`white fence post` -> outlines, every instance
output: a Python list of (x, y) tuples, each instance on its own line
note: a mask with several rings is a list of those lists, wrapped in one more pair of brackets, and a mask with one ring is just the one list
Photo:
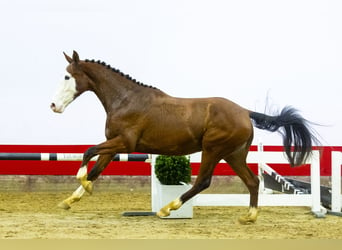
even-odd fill
[(154, 169), (156, 159), (156, 155), (152, 155), (151, 158), (151, 204), (152, 212), (157, 212), (158, 208), (158, 197), (157, 182), (156, 184), (157, 178), (155, 174), (155, 167)]
[(332, 202), (331, 207), (332, 212), (335, 212), (340, 213), (341, 211), (342, 200), (341, 197), (341, 172), (342, 156), (342, 152), (334, 152), (333, 150), (332, 155), (332, 170), (331, 168), (332, 184), (331, 182), (332, 190), (331, 198)]
[(319, 155), (320, 157), (319, 151), (315, 150), (312, 152), (310, 164), (311, 164), (311, 174), (310, 172), (311, 180), (311, 188), (312, 206), (311, 211), (318, 217), (323, 217), (327, 210), (323, 211), (322, 210), (321, 203), (320, 182), (320, 162)]
[(263, 172), (263, 166), (264, 162), (263, 155), (263, 145), (261, 141), (259, 140), (257, 149), (258, 155), (258, 177), (260, 181), (259, 186), (259, 194), (266, 193), (264, 181), (264, 178), (262, 174)]

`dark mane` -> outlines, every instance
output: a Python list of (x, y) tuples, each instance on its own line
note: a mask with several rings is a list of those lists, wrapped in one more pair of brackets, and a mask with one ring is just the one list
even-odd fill
[(133, 78), (129, 75), (122, 72), (120, 70), (110, 66), (111, 65), (104, 63), (106, 62), (102, 62), (99, 60), (95, 61), (93, 58), (92, 60), (86, 59), (85, 62), (96, 63), (105, 67), (110, 70), (111, 70), (116, 73), (122, 75), (120, 76), (124, 77), (129, 80), (137, 84), (138, 85), (149, 88), (156, 89), (158, 88), (148, 85), (146, 85), (140, 82)]

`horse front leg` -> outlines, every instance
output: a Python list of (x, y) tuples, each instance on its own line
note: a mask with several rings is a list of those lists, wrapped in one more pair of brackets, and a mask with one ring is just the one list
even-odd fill
[(72, 195), (57, 205), (59, 206), (57, 207), (67, 210), (71, 208), (71, 204), (75, 202), (79, 201), (85, 192), (85, 191), (82, 185), (81, 185), (74, 191)]
[(93, 186), (91, 181), (87, 180), (88, 175), (87, 173), (88, 167), (87, 167), (89, 162), (92, 158), (93, 157), (97, 155), (96, 152), (96, 146), (92, 147), (91, 147), (84, 153), (83, 158), (83, 160), (81, 166), (78, 171), (76, 177), (79, 181), (85, 190), (86, 191), (90, 194), (92, 194)]
[[(93, 181), (97, 178), (112, 159), (114, 155), (118, 152), (127, 152), (128, 148), (124, 142), (128, 140), (123, 140), (121, 136), (116, 137), (107, 141), (95, 146), (89, 148), (84, 154), (82, 163), (80, 168), (77, 173), (76, 177), (80, 182), (84, 189), (91, 195), (93, 188)], [(87, 166), (90, 160), (96, 155), (100, 155), (95, 165), (92, 170), (89, 174), (91, 176), (88, 176), (87, 171)]]
[(111, 161), (115, 155), (116, 154), (106, 154), (104, 155), (100, 155), (96, 163), (90, 172), (88, 176), (87, 171), (87, 165), (82, 165), (82, 166), (79, 170), (76, 177), (80, 182), (85, 191), (86, 191), (90, 194), (92, 194), (93, 188), (93, 181), (95, 181), (102, 172)]
[(81, 166), (81, 167), (78, 171), (76, 178), (80, 181), (81, 185), (73, 192), (71, 196), (64, 200), (60, 203), (58, 205), (59, 208), (66, 209), (66, 210), (71, 208), (71, 204), (75, 202), (79, 201), (86, 191), (90, 193), (92, 192), (92, 184), (91, 182), (87, 182), (87, 165), (88, 163), (94, 155), (90, 154), (93, 147), (90, 147), (83, 156), (83, 160)]
[[(92, 193), (92, 186), (93, 188), (92, 181), (93, 181), (100, 175), (103, 170), (109, 163), (113, 158), (114, 155), (106, 154), (108, 155), (100, 155), (96, 163), (89, 174), (90, 175), (85, 177), (81, 177), (81, 183), (84, 184), (87, 188), (91, 187), (90, 193), (91, 191)], [(58, 207), (65, 209), (70, 209), (71, 205), (72, 204), (80, 200), (81, 198), (87, 190), (84, 187), (84, 185), (81, 185), (72, 193), (72, 195), (60, 203), (59, 202)], [(91, 181), (87, 179), (91, 177)]]

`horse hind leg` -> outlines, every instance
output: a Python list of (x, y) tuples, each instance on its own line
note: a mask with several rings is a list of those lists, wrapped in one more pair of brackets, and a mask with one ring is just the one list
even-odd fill
[(214, 158), (208, 157), (206, 153), (202, 153), (202, 160), (199, 173), (194, 184), (192, 188), (179, 197), (172, 201), (168, 204), (162, 208), (160, 210), (157, 214), (158, 217), (165, 217), (169, 216), (172, 210), (176, 210), (180, 208), (185, 202), (189, 200), (197, 194), (199, 193), (210, 186), (213, 171), (220, 159), (212, 160), (216, 158)]
[(258, 213), (258, 201), (259, 179), (251, 170), (247, 165), (246, 160), (247, 155), (248, 151), (246, 150), (242, 150), (237, 152), (225, 159), (226, 162), (231, 166), (234, 171), (241, 179), (247, 187), (250, 193), (250, 199), (249, 210), (247, 215), (239, 217), (239, 222), (242, 224), (250, 224), (254, 223), (257, 219)]

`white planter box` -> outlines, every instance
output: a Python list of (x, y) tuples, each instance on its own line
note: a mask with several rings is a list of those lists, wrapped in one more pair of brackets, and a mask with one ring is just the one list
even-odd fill
[[(168, 204), (172, 201), (179, 197), (184, 193), (189, 190), (192, 186), (193, 185), (162, 185), (159, 181), (156, 183), (157, 195), (157, 211), (158, 211), (163, 207)], [(170, 215), (162, 218), (192, 218), (193, 216), (193, 200), (191, 199), (184, 204), (177, 210), (172, 210)]]

